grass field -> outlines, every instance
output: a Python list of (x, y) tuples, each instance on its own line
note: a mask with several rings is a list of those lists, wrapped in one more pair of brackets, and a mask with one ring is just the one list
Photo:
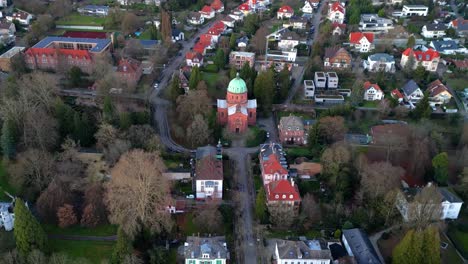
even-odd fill
[(468, 232), (465, 232), (459, 228), (450, 226), (448, 231), (448, 235), (452, 240), (455, 244), (455, 245), (460, 252), (460, 253), (464, 255), (464, 257), (468, 257)]
[(468, 88), (468, 86), (465, 78), (446, 78), (447, 83), (448, 87), (449, 85), (452, 89), (460, 91), (464, 89), (464, 88)]
[(266, 131), (255, 126), (250, 128), (249, 128), (247, 141), (246, 142), (246, 146), (249, 147), (256, 147), (260, 145), (261, 143), (265, 142), (266, 138)]
[(8, 180), (8, 176), (7, 171), (5, 167), (5, 163), (2, 159), (2, 161), (0, 161), (0, 201), (10, 201), (11, 199), (4, 193), (5, 191), (11, 194), (11, 195), (15, 195), (17, 192), (14, 187), (9, 184)]
[(98, 241), (74, 241), (68, 240), (50, 239), (49, 242), (50, 248), (52, 252), (62, 252), (72, 258), (76, 259), (80, 258), (84, 258), (88, 259), (92, 263), (99, 264), (109, 259), (112, 253), (114, 242)]
[(49, 234), (71, 235), (90, 236), (111, 236), (117, 234), (117, 226), (113, 225), (102, 225), (95, 228), (87, 228), (79, 226), (75, 226), (66, 228), (61, 228), (57, 226), (51, 225), (43, 225), (45, 232)]
[(56, 22), (57, 25), (73, 25), (94, 26), (102, 26), (104, 23), (106, 18), (104, 17), (88, 16), (84, 16), (77, 13), (73, 13), (61, 19)]

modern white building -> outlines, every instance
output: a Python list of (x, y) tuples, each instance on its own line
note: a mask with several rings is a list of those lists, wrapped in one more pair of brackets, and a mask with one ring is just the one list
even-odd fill
[(280, 33), (280, 40), (278, 43), (278, 48), (282, 50), (291, 50), (295, 48), (300, 42), (300, 38), (298, 34), (294, 32), (289, 30), (290, 29), (285, 29), (284, 31)]
[(109, 11), (109, 6), (90, 5), (89, 5), (82, 7), (77, 9), (77, 10), (80, 14), (89, 15), (103, 16), (107, 16)]
[(183, 246), (179, 247), (178, 251), (179, 255), (183, 256), (185, 264), (205, 264), (209, 263), (214, 264), (225, 264), (229, 261), (230, 255), (227, 246), (226, 240), (224, 236), (203, 237), (195, 236), (189, 236)]
[(338, 88), (338, 84), (339, 80), (338, 76), (336, 72), (328, 72), (326, 73), (327, 81), (327, 88), (330, 89), (334, 89)]
[(441, 24), (437, 24), (433, 23), (434, 24), (424, 25), (422, 28), (422, 30), (421, 35), (426, 38), (440, 38), (445, 36), (446, 34), (445, 30), (446, 31), (448, 27), (444, 24), (440, 23)]
[(377, 72), (381, 71), (390, 73), (394, 73), (395, 71), (395, 60), (393, 56), (385, 53), (378, 53), (368, 56), (367, 60), (363, 61), (363, 68), (371, 72)]
[(31, 20), (33, 19), (33, 15), (27, 12), (20, 10), (19, 11), (14, 13), (10, 16), (6, 16), (6, 19), (11, 22), (14, 20), (18, 20), (21, 25), (29, 25)]
[(195, 183), (196, 199), (222, 199), (223, 189), (223, 180), (222, 147), (220, 142), (217, 147), (209, 146), (201, 147), (197, 148), (196, 155), (195, 173), (194, 178)]
[(295, 263), (300, 264), (330, 264), (332, 258), (331, 253), (327, 246), (324, 242), (317, 240), (296, 241), (275, 239), (268, 241), (269, 246), (270, 245), (274, 244), (274, 248), (270, 247), (269, 248), (274, 251), (272, 257), (276, 264), (291, 264)]
[(307, 99), (313, 99), (315, 94), (315, 88), (314, 81), (312, 80), (304, 80), (304, 98)]
[(394, 28), (393, 23), (394, 22), (390, 19), (380, 17), (376, 14), (362, 14), (360, 19), (359, 26), (359, 30), (362, 31), (382, 32), (386, 32), (389, 30)]
[(315, 86), (319, 89), (325, 89), (327, 85), (327, 76), (325, 72), (315, 72), (314, 77)]
[(14, 229), (14, 224), (15, 216), (13, 212), (12, 203), (0, 202), (0, 227), (1, 229), (3, 227), (6, 231), (10, 231)]
[(427, 16), (428, 14), (428, 7), (423, 5), (403, 5), (402, 11), (402, 15), (406, 17), (411, 16)]

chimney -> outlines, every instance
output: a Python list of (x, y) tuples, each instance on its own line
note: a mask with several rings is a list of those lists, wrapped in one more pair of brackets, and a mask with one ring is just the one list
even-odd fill
[(293, 178), (291, 178), (291, 184), (294, 188), (294, 183), (295, 185)]

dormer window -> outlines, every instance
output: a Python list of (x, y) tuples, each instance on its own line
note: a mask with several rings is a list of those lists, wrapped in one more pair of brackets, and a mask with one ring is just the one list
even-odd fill
[(288, 130), (291, 130), (291, 128), (292, 127), (288, 126)]
[(286, 195), (284, 193), (282, 196), (283, 199), (286, 199)]
[(275, 199), (278, 199), (279, 197), (279, 195), (277, 193), (275, 196)]
[(202, 258), (206, 259), (204, 258), (209, 258), (209, 254), (203, 253), (202, 256)]
[(288, 197), (291, 199), (293, 199), (293, 195), (292, 194)]

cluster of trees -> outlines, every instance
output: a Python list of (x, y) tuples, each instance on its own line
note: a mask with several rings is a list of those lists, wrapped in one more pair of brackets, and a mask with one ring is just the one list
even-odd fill
[(261, 71), (255, 79), (253, 89), (253, 93), (254, 97), (258, 100), (259, 105), (264, 114), (268, 115), (271, 111), (273, 103), (281, 103), (287, 98), (291, 84), (290, 74), (289, 70), (285, 67), (280, 73), (276, 73), (272, 67), (266, 71), (262, 72)]
[(430, 263), (432, 264), (441, 263), (440, 252), (440, 240), (438, 227), (429, 226), (421, 230), (410, 229), (399, 244), (394, 249), (392, 256), (392, 263), (400, 263), (404, 264), (417, 263)]

